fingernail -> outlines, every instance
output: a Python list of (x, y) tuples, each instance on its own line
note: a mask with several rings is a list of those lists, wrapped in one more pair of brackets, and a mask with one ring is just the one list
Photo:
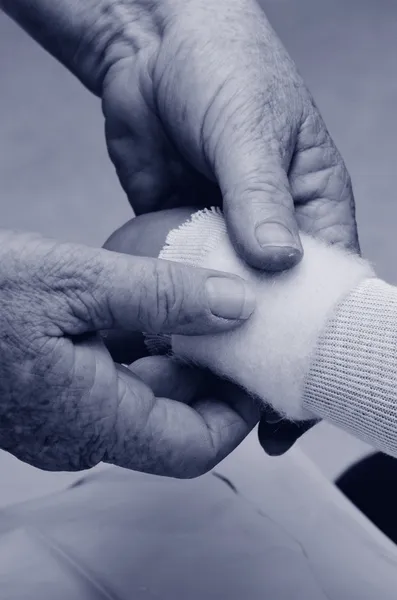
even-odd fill
[(227, 319), (232, 319), (236, 320), (240, 319), (245, 320), (251, 315), (255, 308), (256, 302), (255, 294), (248, 285), (241, 280), (231, 279), (224, 277), (209, 277), (206, 282), (206, 290), (210, 309), (213, 315)]
[(274, 222), (263, 222), (256, 227), (256, 237), (260, 246), (265, 247), (271, 246), (276, 247), (282, 247), (286, 248), (289, 247), (293, 250), (300, 249), (300, 244), (290, 230), (280, 223)]
[(284, 420), (286, 418), (269, 407), (266, 407), (266, 411), (262, 417), (268, 424), (277, 424)]

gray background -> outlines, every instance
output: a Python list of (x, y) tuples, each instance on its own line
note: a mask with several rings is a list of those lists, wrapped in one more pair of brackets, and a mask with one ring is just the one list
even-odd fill
[[(76, 80), (33, 42), (6, 17), (0, 13), (0, 185), (1, 227), (32, 230), (63, 240), (75, 241), (96, 246), (101, 245), (111, 231), (131, 217), (131, 212), (106, 154), (100, 105)], [(346, 161), (354, 183), (363, 253), (375, 263), (379, 275), (396, 284), (397, 276), (395, 227), (397, 223), (397, 206), (395, 189), (397, 121), (397, 73), (395, 68), (397, 45), (397, 4), (386, 0), (277, 0), (263, 2), (269, 18), (301, 70)], [(321, 425), (307, 435), (301, 445), (328, 476), (332, 477), (369, 447), (327, 425)], [(0, 505), (48, 490), (68, 479), (70, 475), (41, 473), (2, 453), (0, 457), (1, 488)]]

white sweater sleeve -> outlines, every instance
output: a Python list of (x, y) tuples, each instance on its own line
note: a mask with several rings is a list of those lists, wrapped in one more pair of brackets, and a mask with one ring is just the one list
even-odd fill
[(209, 336), (147, 336), (146, 344), (154, 354), (172, 348), (171, 354), (177, 359), (209, 368), (214, 372), (239, 384), (262, 402), (269, 404), (288, 419), (299, 420), (316, 417), (325, 419), (349, 431), (385, 452), (397, 456), (397, 289), (376, 278), (371, 266), (361, 258), (303, 235), (304, 258), (296, 268), (280, 274), (267, 274), (247, 267), (235, 252), (228, 237), (225, 223), (219, 209), (206, 209), (194, 214), (190, 220), (179, 228), (170, 232), (159, 258), (235, 273), (250, 281), (256, 291), (257, 307), (250, 319), (235, 331)]
[(310, 411), (359, 437), (384, 452), (397, 457), (397, 288), (373, 277), (364, 281), (351, 292), (339, 305), (327, 322), (319, 338), (307, 377), (303, 398), (303, 405)]

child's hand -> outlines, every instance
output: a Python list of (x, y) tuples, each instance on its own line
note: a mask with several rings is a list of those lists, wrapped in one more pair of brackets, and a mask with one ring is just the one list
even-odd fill
[(169, 231), (177, 227), (189, 219), (192, 214), (199, 209), (192, 207), (182, 207), (140, 215), (130, 220), (112, 234), (104, 245), (104, 249), (137, 256), (144, 256), (157, 258), (165, 243), (166, 238)]

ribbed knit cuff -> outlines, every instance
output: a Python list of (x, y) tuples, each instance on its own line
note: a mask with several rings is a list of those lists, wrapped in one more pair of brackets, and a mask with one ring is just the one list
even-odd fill
[(317, 415), (352, 433), (387, 453), (397, 456), (397, 288), (377, 279), (366, 279), (340, 303), (320, 336), (304, 388), (304, 406)]
[[(318, 386), (312, 386), (312, 362), (324, 342), (322, 332), (328, 331), (327, 321), (332, 319), (340, 301), (344, 298), (364, 280), (373, 276), (372, 268), (360, 258), (350, 255), (307, 236), (302, 236), (305, 258), (300, 265), (291, 271), (272, 276), (248, 267), (236, 253), (230, 241), (222, 213), (219, 209), (206, 209), (193, 214), (188, 221), (169, 233), (159, 258), (236, 274), (244, 278), (254, 286), (258, 301), (257, 309), (250, 319), (238, 329), (225, 335), (197, 337), (153, 335), (146, 335), (146, 345), (152, 354), (166, 353), (179, 359), (210, 368), (216, 373), (234, 381), (291, 420), (311, 419), (315, 416), (328, 418), (322, 397), (317, 394), (321, 387), (321, 363), (317, 374)], [(338, 346), (334, 349), (343, 354), (343, 347)]]

